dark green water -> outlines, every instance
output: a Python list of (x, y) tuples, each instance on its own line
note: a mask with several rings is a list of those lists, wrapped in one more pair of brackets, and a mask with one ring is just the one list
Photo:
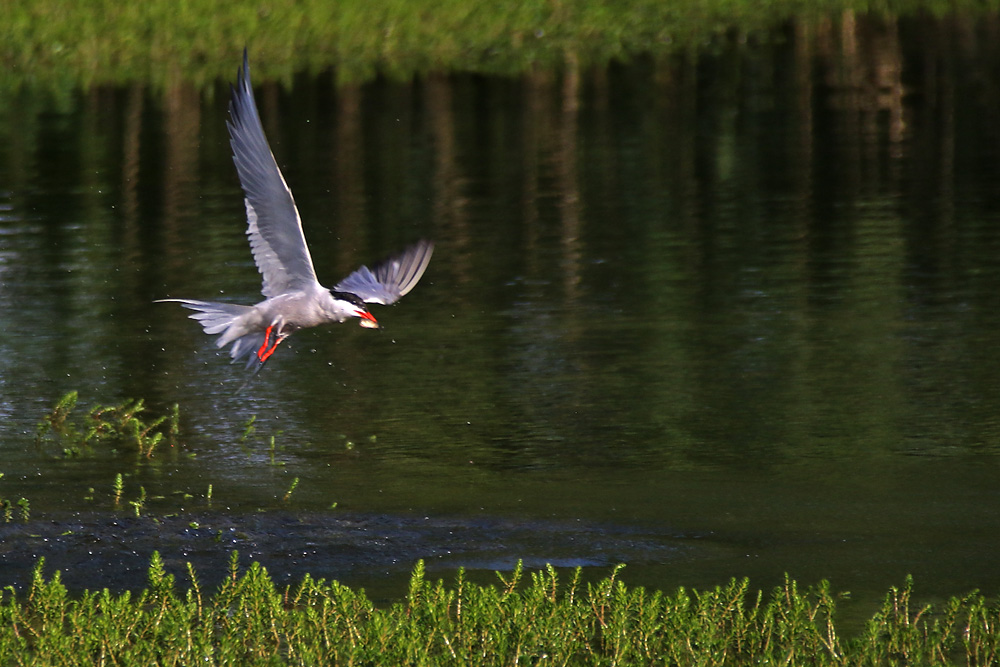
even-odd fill
[[(301, 211), (318, 273), (325, 284), (422, 236), (437, 241), (435, 257), (422, 283), (395, 307), (380, 310), (381, 333), (345, 326), (297, 333), (242, 395), (243, 375), (178, 307), (152, 300), (175, 296), (256, 302), (260, 285), (245, 239), (243, 207), (225, 133), (226, 82), (204, 96), (179, 83), (161, 100), (138, 85), (52, 99), (26, 92), (0, 102), (0, 473), (0, 498), (29, 498), (33, 522), (0, 532), (0, 578), (23, 584), (34, 555), (73, 570), (78, 584), (125, 583), (158, 547), (171, 564), (193, 559), (201, 572), (225, 567), (228, 547), (259, 558), (275, 573), (307, 571), (396, 596), (416, 557), (444, 577), (453, 567), (508, 568), (521, 556), (530, 564), (585, 565), (601, 576), (626, 561), (625, 581), (663, 588), (709, 586), (746, 575), (766, 589), (788, 574), (807, 584), (825, 577), (864, 600), (913, 575), (927, 597), (1000, 587), (995, 555), (1000, 545), (1000, 261), (1000, 78), (996, 21), (860, 20), (818, 28), (786, 27), (768, 44), (731, 43), (689, 56), (506, 79), (454, 74), (335, 90), (331, 76), (296, 79), (291, 89), (258, 81), (258, 102), (272, 146)], [(183, 444), (146, 462), (123, 450), (66, 459), (56, 446), (35, 447), (34, 425), (61, 395), (75, 388), (89, 405), (142, 396), (156, 413), (180, 403)], [(125, 473), (125, 500), (148, 493), (143, 521), (112, 505), (115, 474)], [(258, 431), (243, 444), (244, 423), (255, 414)]]

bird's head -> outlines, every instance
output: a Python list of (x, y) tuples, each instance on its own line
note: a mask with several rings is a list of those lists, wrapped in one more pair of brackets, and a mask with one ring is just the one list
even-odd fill
[(375, 317), (369, 311), (364, 301), (356, 295), (350, 293), (331, 290), (331, 295), (342, 320), (348, 317), (355, 317), (359, 318), (359, 325), (365, 328), (377, 329), (381, 328)]

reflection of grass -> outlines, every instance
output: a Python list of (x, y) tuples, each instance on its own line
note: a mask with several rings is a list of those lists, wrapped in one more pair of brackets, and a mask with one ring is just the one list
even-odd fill
[(143, 400), (128, 400), (116, 406), (99, 406), (92, 408), (78, 424), (69, 419), (76, 406), (78, 395), (74, 390), (65, 395), (38, 425), (36, 433), (36, 443), (41, 444), (48, 441), (54, 441), (61, 445), (65, 456), (77, 456), (89, 451), (97, 444), (106, 443), (115, 445), (124, 444), (134, 445), (140, 457), (152, 458), (157, 445), (165, 438), (173, 445), (176, 441), (179, 431), (179, 406), (175, 404), (168, 415), (164, 415), (147, 422), (141, 419), (140, 414), (145, 410)]
[(790, 579), (767, 595), (750, 590), (746, 579), (705, 591), (680, 590), (670, 594), (629, 587), (617, 580), (618, 568), (599, 583), (583, 586), (579, 571), (566, 583), (552, 567), (525, 577), (520, 567), (497, 585), (474, 585), (460, 571), (453, 586), (426, 580), (422, 562), (416, 565), (405, 599), (378, 609), (360, 591), (307, 576), (297, 585), (279, 589), (259, 563), (242, 572), (234, 552), (229, 573), (214, 596), (203, 593), (191, 565), (186, 566), (191, 588), (179, 594), (159, 555), (154, 552), (148, 573), (148, 586), (140, 595), (89, 592), (71, 597), (58, 576), (45, 580), (42, 560), (36, 568), (29, 593), (21, 598), (5, 592), (0, 610), (0, 662), (24, 664), (93, 664), (96, 655), (109, 664), (249, 664), (511, 665), (516, 664), (590, 665), (668, 664), (690, 665), (801, 664), (994, 664), (998, 657), (997, 609), (978, 593), (952, 599), (939, 608), (912, 604), (912, 579), (901, 589), (893, 588), (858, 638), (841, 638), (834, 623), (837, 600), (826, 581), (803, 592)]
[[(167, 77), (181, 76), (202, 85), (233, 73), (238, 52), (247, 44), (262, 75), (287, 77), (292, 70), (336, 66), (340, 79), (361, 80), (380, 72), (401, 78), (430, 70), (456, 69), (511, 74), (533, 66), (552, 67), (573, 58), (583, 64), (627, 57), (636, 52), (681, 50), (704, 45), (733, 28), (747, 33), (795, 16), (837, 15), (845, 10), (872, 11), (872, 3), (860, 0), (804, 0), (664, 2), (660, 0), (619, 0), (615, 2), (528, 0), (496, 3), (461, 0), (339, 0), (272, 0), (266, 3), (197, 2), (179, 3), (167, 0), (121, 3), (70, 3), (59, 0), (36, 0), (10, 3), (0, 24), (0, 88), (31, 83), (62, 87), (100, 82), (149, 81), (161, 87)], [(972, 1), (910, 0), (879, 5), (886, 11), (956, 10)]]

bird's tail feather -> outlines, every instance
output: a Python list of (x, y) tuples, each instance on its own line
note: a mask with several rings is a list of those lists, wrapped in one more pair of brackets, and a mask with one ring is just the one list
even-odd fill
[(246, 368), (262, 364), (254, 353), (264, 344), (265, 336), (261, 331), (242, 333), (246, 329), (239, 320), (244, 315), (253, 310), (252, 306), (186, 299), (164, 299), (160, 302), (176, 302), (196, 312), (188, 317), (201, 323), (206, 334), (221, 334), (215, 343), (220, 348), (233, 343), (230, 353), (231, 358), (234, 363), (245, 356), (251, 355)]
[(259, 371), (264, 362), (259, 359), (257, 352), (261, 349), (265, 342), (265, 334), (262, 332), (252, 332), (242, 336), (234, 341), (230, 354), (233, 364), (245, 356), (249, 356), (246, 366), (247, 370), (253, 368), (254, 374)]

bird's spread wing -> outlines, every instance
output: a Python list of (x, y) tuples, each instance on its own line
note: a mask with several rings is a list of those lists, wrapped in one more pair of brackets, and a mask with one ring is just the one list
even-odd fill
[(244, 61), (236, 86), (232, 88), (232, 98), (229, 108), (230, 118), (227, 122), (234, 161), (245, 196), (248, 224), (247, 234), (256, 264), (263, 277), (262, 294), (268, 298), (317, 281), (311, 258), (305, 241), (300, 218), (291, 193), (274, 159), (263, 130), (251, 86), (247, 55), (244, 50)]
[(397, 256), (391, 257), (375, 265), (370, 269), (366, 266), (362, 266), (335, 286), (334, 291), (353, 293), (365, 302), (390, 305), (412, 290), (424, 273), (433, 252), (433, 243), (423, 240), (406, 249)]

